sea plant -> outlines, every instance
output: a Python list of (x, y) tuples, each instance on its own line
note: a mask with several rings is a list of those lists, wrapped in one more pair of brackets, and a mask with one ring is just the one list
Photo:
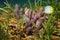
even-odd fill
[(4, 27), (4, 26), (0, 21), (0, 40), (9, 40), (9, 35), (7, 29), (6, 31), (6, 27)]
[(37, 40), (44, 40), (44, 32), (39, 30), (38, 33), (36, 33)]
[[(41, 7), (43, 5), (42, 0), (35, 0), (32, 5), (31, 1), (30, 3), (30, 0), (28, 0), (29, 6), (30, 8), (35, 10), (37, 12), (39, 7)], [(35, 6), (32, 6), (33, 5)]]
[[(40, 32), (40, 33), (38, 32), (39, 34), (36, 35), (38, 35), (40, 40), (44, 40), (44, 37), (47, 40), (48, 39), (48, 40), (51, 40), (51, 36), (53, 32), (54, 31), (55, 25), (53, 23), (54, 22), (54, 16), (56, 16), (57, 20), (60, 18), (60, 14), (58, 12), (59, 11), (60, 2), (57, 3), (56, 0), (52, 0), (52, 2), (50, 0), (44, 1), (44, 0), (34, 0), (34, 2), (32, 3), (30, 2), (30, 0), (28, 0), (30, 6), (30, 9), (36, 10), (35, 11), (38, 11), (39, 7), (43, 6), (52, 5), (54, 7), (54, 9), (57, 12), (54, 14), (54, 16), (51, 15), (49, 15), (48, 19), (44, 20), (44, 23), (42, 23), (43, 27), (45, 31), (45, 34), (43, 34)], [(7, 16), (8, 18), (7, 19), (4, 19), (4, 18), (7, 18), (4, 16), (6, 14), (2, 15), (3, 18), (2, 18), (2, 22), (0, 22), (0, 40), (7, 40), (8, 37), (10, 37), (7, 30), (4, 29), (7, 27), (8, 24), (8, 21), (5, 21), (11, 19), (11, 18), (14, 18), (11, 16), (11, 14), (8, 14), (8, 16)], [(4, 12), (4, 13), (10, 13), (13, 12), (13, 8), (11, 7), (11, 4), (8, 3), (8, 1), (6, 0), (6, 2), (3, 3), (5, 4), (5, 7), (0, 7), (0, 9), (2, 13)], [(18, 24), (17, 24), (19, 28), (20, 27), (20, 28), (23, 28), (21, 26), (23, 26), (23, 22), (22, 21), (23, 21), (23, 18), (22, 19), (16, 20), (19, 21), (17, 22)], [(2, 11), (4, 11), (2, 12)], [(33, 20), (33, 21), (35, 21)], [(20, 37), (20, 38), (22, 38)], [(44, 2), (43, 2), (44, 1)], [(58, 3), (59, 3), (59, 4)], [(24, 14), (25, 15), (25, 14)], [(20, 34), (19, 34), (20, 35)], [(8, 40), (9, 40), (9, 39)]]
[(31, 9), (32, 7), (32, 6), (30, 2), (30, 0), (28, 0), (28, 2)]
[(4, 7), (0, 7), (0, 10), (4, 12), (8, 13), (12, 11), (13, 11), (13, 7), (11, 7), (11, 5), (7, 2), (9, 1), (5, 0), (7, 1), (3, 3), (6, 5)]
[(52, 18), (54, 21), (54, 17), (51, 15), (46, 22), (45, 20), (43, 24), (42, 23), (44, 30), (45, 28), (45, 33), (46, 39), (51, 40), (51, 34), (53, 33), (55, 26), (52, 25)]

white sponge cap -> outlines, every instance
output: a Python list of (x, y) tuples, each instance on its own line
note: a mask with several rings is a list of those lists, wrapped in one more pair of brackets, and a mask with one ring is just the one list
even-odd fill
[(53, 11), (53, 7), (49, 6), (46, 6), (44, 9), (45, 14), (52, 14), (54, 10)]

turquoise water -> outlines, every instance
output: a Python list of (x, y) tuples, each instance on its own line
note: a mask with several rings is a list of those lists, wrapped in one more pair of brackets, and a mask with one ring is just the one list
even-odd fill
[[(26, 4), (28, 5), (28, 0), (8, 0), (9, 3), (14, 5), (17, 4), (21, 5)], [(3, 3), (7, 0), (0, 0), (0, 4), (1, 6), (5, 4)], [(29, 1), (33, 4), (35, 0), (31, 0)], [(46, 1), (48, 0), (44, 0), (42, 1)], [(50, 1), (51, 1), (52, 0), (50, 0)]]
[[(20, 4), (27, 3), (29, 1), (27, 0), (8, 0), (9, 3), (17, 4), (15, 3)], [(2, 4), (7, 0), (0, 0), (0, 4)], [(33, 3), (35, 0), (29, 0)], [(46, 1), (48, 0), (44, 0), (42, 1)], [(60, 1), (60, 0), (56, 0), (56, 1)], [(49, 0), (51, 1), (53, 0)]]
[[(19, 4), (21, 7), (22, 5), (27, 3), (28, 5), (28, 0), (8, 0), (8, 3), (12, 5)], [(0, 0), (0, 5), (3, 6), (4, 6), (4, 2), (6, 2), (6, 0)], [(35, 0), (30, 0), (31, 3), (35, 2), (33, 1)]]
[[(25, 3), (29, 0), (12, 0), (8, 0), (9, 3), (11, 3), (11, 1), (13, 1), (13, 4), (19, 3), (17, 4), (21, 3), (19, 4)], [(0, 4), (1, 3), (5, 2), (5, 0), (0, 0)], [(35, 0), (30, 0), (32, 2)]]
[[(7, 0), (9, 4), (11, 4), (13, 7), (16, 3), (17, 4), (21, 7), (27, 7), (25, 6), (29, 7), (29, 5), (28, 0)], [(4, 5), (5, 7), (4, 2), (6, 2), (6, 0), (0, 0), (0, 7), (4, 7)], [(55, 0), (53, 1), (57, 2), (52, 4), (52, 0), (49, 0), (51, 5), (54, 5), (59, 2), (60, 2), (60, 0)], [(47, 0), (42, 0), (43, 5), (42, 3), (42, 5), (46, 6), (48, 3), (45, 4), (45, 2), (49, 1)], [(30, 0), (30, 4), (31, 2), (32, 6), (35, 5), (34, 1), (36, 0)], [(37, 0), (37, 1), (38, 1), (39, 0)], [(40, 3), (39, 2), (39, 4), (40, 4)], [(60, 9), (60, 8), (59, 7), (59, 9)]]

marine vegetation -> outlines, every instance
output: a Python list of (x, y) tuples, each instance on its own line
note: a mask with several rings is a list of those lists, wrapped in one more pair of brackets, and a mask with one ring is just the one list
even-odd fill
[(60, 40), (60, 1), (58, 0), (50, 0), (52, 1), (48, 0), (44, 1), (45, 0), (34, 0), (34, 2), (33, 3), (29, 2), (32, 0), (27, 0), (27, 3), (22, 5), (24, 7), (18, 6), (22, 4), (17, 4), (17, 3), (14, 5), (12, 5), (12, 4), (7, 1), (9, 0), (6, 0), (4, 3), (5, 6), (1, 5), (3, 6), (0, 6), (0, 40)]

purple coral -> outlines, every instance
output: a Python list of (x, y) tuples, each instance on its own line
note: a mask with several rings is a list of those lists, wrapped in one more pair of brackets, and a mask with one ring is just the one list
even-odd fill
[(23, 14), (22, 15), (23, 8), (20, 8), (19, 13), (19, 18), (22, 18)]
[(18, 4), (15, 5), (14, 16), (16, 16), (19, 11), (18, 6)]
[(32, 9), (30, 9), (28, 15), (29, 18), (33, 17), (32, 16)]
[[(27, 20), (24, 26), (26, 26), (26, 29), (27, 33), (31, 30), (28, 28), (31, 28), (34, 22), (35, 24), (37, 20), (38, 20), (40, 26), (42, 24), (45, 18), (44, 15), (42, 18), (43, 12), (43, 7), (39, 8), (38, 14), (35, 14), (35, 11), (31, 9), (29, 9), (29, 11), (28, 8), (26, 7), (24, 10), (24, 12), (28, 11), (27, 13), (25, 14), (23, 14), (27, 17), (26, 20)], [(14, 13), (16, 17), (17, 14), (20, 19), (23, 15), (22, 16), (23, 9), (22, 7), (19, 11), (18, 6), (18, 4), (16, 4), (15, 7)], [(37, 28), (36, 27), (36, 29), (37, 29)]]
[(41, 7), (40, 9), (39, 7), (38, 15), (36, 16), (41, 17), (42, 16), (44, 8), (43, 10), (43, 7)]
[(32, 10), (32, 20), (35, 16), (35, 12), (36, 11)]
[(19, 19), (20, 18), (22, 17), (22, 13), (23, 9), (22, 7), (19, 11), (18, 4), (15, 5), (14, 16), (17, 17), (17, 15)]

